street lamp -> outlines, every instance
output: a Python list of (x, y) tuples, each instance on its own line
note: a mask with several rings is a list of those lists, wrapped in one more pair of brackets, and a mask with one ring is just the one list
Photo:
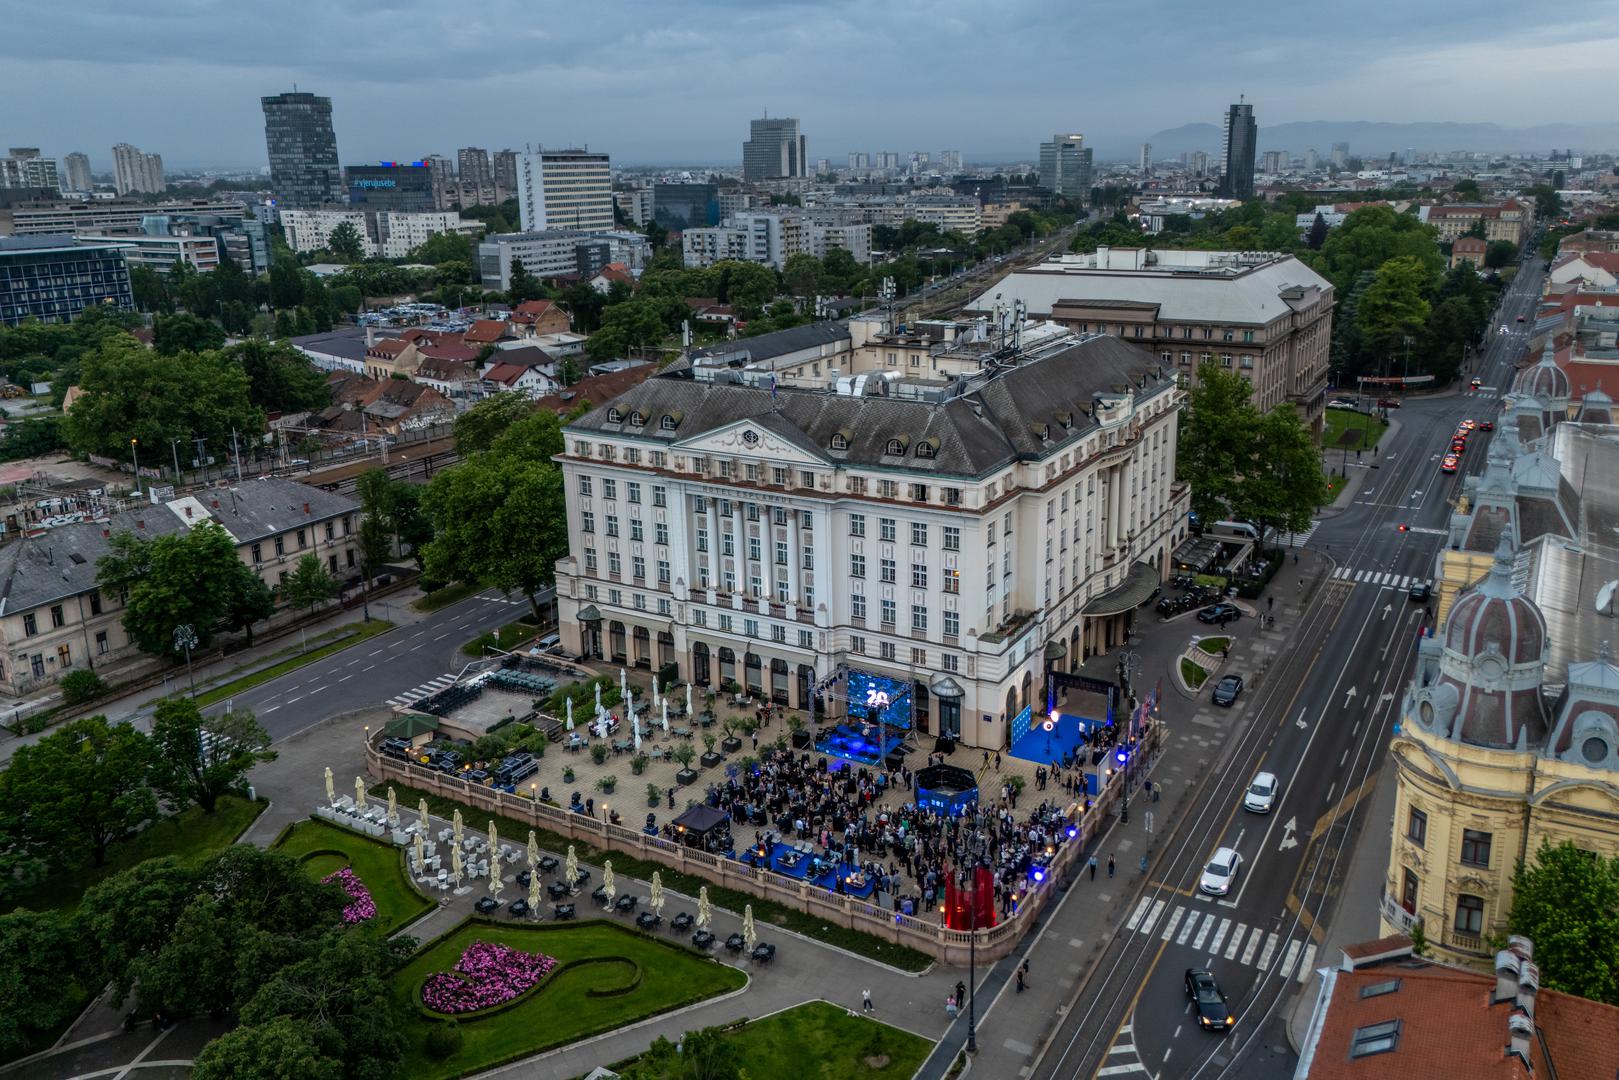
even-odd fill
[(1117, 761), (1121, 767), (1121, 771), (1123, 778), (1123, 790), (1120, 819), (1121, 824), (1129, 824), (1129, 807), (1128, 802), (1130, 785), (1129, 770), (1129, 759), (1130, 755), (1128, 746), (1118, 748), (1115, 755)]
[(191, 658), (191, 651), (199, 642), (193, 626), (189, 624), (183, 624), (175, 628), (173, 638), (176, 648), (184, 649), (188, 670), (188, 678), (190, 685), (191, 696), (195, 698), (195, 686)]
[(138, 459), (138, 439), (132, 437), (130, 441), (133, 471), (134, 471), (135, 486), (137, 491), (141, 491), (141, 480), (139, 472)]
[(976, 990), (976, 922), (978, 883), (976, 871), (980, 857), (981, 845), (980, 834), (975, 830), (969, 842), (973, 855), (971, 867), (970, 911), (970, 929), (969, 948), (970, 958), (968, 991), (969, 1023), (966, 1050), (969, 1054), (977, 1053), (975, 1004)]

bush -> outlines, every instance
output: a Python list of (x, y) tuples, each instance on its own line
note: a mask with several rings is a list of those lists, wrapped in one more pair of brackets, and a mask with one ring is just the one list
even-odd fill
[(616, 776), (611, 774), (600, 777), (596, 782), (596, 789), (605, 794), (612, 794), (616, 787)]
[(572, 766), (564, 767), (563, 776), (563, 782), (569, 784), (575, 782), (575, 773)]
[(646, 793), (649, 806), (655, 807), (659, 805), (663, 794), (662, 790), (656, 784), (648, 783), (646, 786)]
[(60, 680), (64, 703), (69, 706), (76, 706), (98, 698), (107, 692), (108, 688), (105, 682), (94, 672), (82, 668), (71, 672)]
[(630, 764), (633, 774), (640, 775), (643, 773), (649, 762), (649, 758), (644, 754), (638, 754), (630, 759)]
[(598, 765), (602, 765), (605, 761), (608, 754), (608, 750), (607, 746), (599, 742), (591, 745), (590, 751), (590, 755), (593, 762)]
[(436, 1060), (446, 1060), (460, 1051), (464, 1041), (464, 1036), (457, 1022), (452, 1020), (433, 1025), (426, 1038), (425, 1049), (428, 1056)]

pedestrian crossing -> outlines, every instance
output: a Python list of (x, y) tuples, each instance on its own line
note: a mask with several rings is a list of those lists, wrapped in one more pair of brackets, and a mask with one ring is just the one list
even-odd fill
[(1300, 532), (1272, 532), (1272, 542), (1279, 546), (1301, 548), (1305, 546), (1321, 524), (1321, 520), (1312, 520), (1308, 528)]
[(1144, 896), (1138, 903), (1124, 926), (1127, 932), (1151, 935), (1156, 931), (1161, 941), (1190, 946), (1195, 952), (1265, 971), (1280, 957), (1276, 969), (1278, 976), (1303, 983), (1308, 979), (1317, 951), (1316, 945), (1302, 940), (1291, 940), (1259, 927), (1251, 927), (1221, 913), (1179, 904), (1170, 909), (1168, 901)]
[(434, 679), (388, 700), (389, 705), (399, 707), (409, 706), (442, 690), (455, 682), (456, 676), (451, 673), (445, 673)]
[(1124, 1025), (1120, 1030), (1113, 1044), (1109, 1049), (1104, 1063), (1094, 1075), (1098, 1077), (1127, 1076), (1138, 1074), (1150, 1077), (1151, 1073), (1141, 1061), (1134, 1042), (1132, 1022)]
[(1341, 567), (1333, 572), (1333, 579), (1396, 589), (1406, 589), (1416, 584), (1426, 584), (1431, 588), (1436, 587), (1435, 579), (1367, 569), (1357, 570), (1347, 567)]

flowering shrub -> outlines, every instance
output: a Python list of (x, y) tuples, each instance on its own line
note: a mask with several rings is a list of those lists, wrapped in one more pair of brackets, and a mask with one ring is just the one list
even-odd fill
[(322, 879), (322, 882), (336, 882), (350, 898), (350, 903), (346, 905), (343, 911), (343, 917), (345, 924), (353, 925), (370, 919), (376, 916), (377, 910), (375, 903), (368, 889), (350, 867), (344, 867)]
[(468, 946), (452, 971), (432, 973), (423, 983), (422, 996), (424, 1005), (440, 1013), (459, 1014), (487, 1008), (505, 1003), (530, 989), (556, 965), (556, 959), (541, 954), (524, 952), (504, 945), (475, 941)]

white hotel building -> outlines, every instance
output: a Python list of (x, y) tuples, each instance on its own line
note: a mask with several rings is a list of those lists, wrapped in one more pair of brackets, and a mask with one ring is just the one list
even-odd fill
[(575, 652), (644, 668), (670, 664), (698, 686), (735, 682), (795, 708), (809, 708), (822, 689), (831, 715), (843, 714), (841, 681), (852, 669), (912, 682), (915, 729), (989, 748), (1007, 746), (1009, 719), (1030, 703), (1041, 710), (1046, 669), (1069, 669), (1120, 642), (1132, 611), (1164, 577), (1172, 550), (1185, 538), (1189, 491), (1174, 480), (1180, 394), (1173, 374), (1146, 352), (1114, 338), (1047, 334), (1024, 352), (978, 340), (962, 348), (982, 358), (969, 372), (948, 376), (838, 375), (812, 386), (771, 386), (768, 372), (680, 362), (566, 427), (563, 457), (571, 554), (558, 562), (557, 587), (565, 643)]

